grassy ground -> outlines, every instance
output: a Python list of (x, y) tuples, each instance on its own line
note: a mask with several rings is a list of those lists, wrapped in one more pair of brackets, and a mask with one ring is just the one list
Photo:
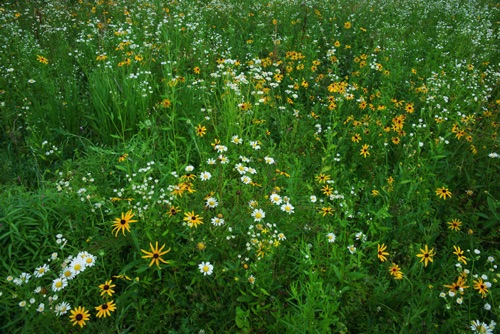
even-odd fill
[(3, 332), (184, 333), (493, 333), (500, 309), (497, 286), (500, 236), (499, 127), (500, 96), (499, 7), (494, 1), (365, 0), (348, 3), (341, 1), (145, 1), (53, 1), (8, 2), (0, 6), (0, 143), (0, 261), (0, 327)]

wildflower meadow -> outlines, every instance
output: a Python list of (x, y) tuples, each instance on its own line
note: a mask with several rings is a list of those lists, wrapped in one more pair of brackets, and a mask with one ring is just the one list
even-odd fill
[(4, 1), (0, 6), (0, 333), (495, 333), (500, 313), (500, 270), (500, 143), (499, 139), (500, 85), (500, 5), (495, 0), (253, 0), (52, 0)]

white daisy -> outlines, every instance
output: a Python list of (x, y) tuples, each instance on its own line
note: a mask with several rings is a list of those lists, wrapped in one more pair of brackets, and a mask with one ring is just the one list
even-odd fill
[(209, 172), (205, 171), (200, 174), (200, 178), (203, 182), (204, 181), (210, 180), (211, 176), (211, 174)]
[(225, 222), (223, 218), (215, 217), (214, 216), (211, 220), (211, 223), (215, 226), (220, 226), (224, 224)]
[(56, 315), (59, 316), (66, 314), (71, 308), (70, 304), (67, 302), (62, 302), (56, 306), (54, 312), (55, 310)]
[(58, 278), (54, 280), (53, 281), (52, 286), (52, 290), (55, 292), (60, 291), (65, 288), (68, 284), (66, 279), (64, 278)]
[(334, 233), (329, 233), (327, 234), (328, 242), (332, 243), (335, 242), (336, 236)]
[(270, 195), (270, 201), (274, 204), (278, 205), (282, 203), (282, 198), (278, 194), (274, 193)]
[(242, 182), (246, 184), (250, 184), (252, 181), (252, 179), (250, 177), (246, 176), (242, 176), (241, 179)]
[(211, 275), (213, 272), (213, 265), (210, 264), (210, 262), (202, 262), (202, 263), (198, 265), (200, 272), (204, 274), (204, 276), (209, 275)]
[(243, 140), (236, 135), (232, 137), (231, 142), (238, 145), (243, 143)]
[(34, 273), (34, 276), (38, 278), (39, 278), (45, 275), (46, 272), (50, 271), (49, 265), (45, 264), (44, 265), (37, 268), (36, 269)]
[(189, 165), (185, 167), (185, 171), (188, 172), (190, 172), (194, 170), (194, 167), (190, 165)]
[(275, 160), (271, 157), (265, 156), (267, 157), (264, 157), (265, 162), (268, 164), (274, 164)]
[(210, 208), (214, 208), (218, 206), (218, 201), (214, 198), (213, 197), (209, 197), (206, 201), (206, 206), (208, 206)]
[(251, 214), (252, 217), (254, 217), (254, 221), (258, 221), (257, 222), (261, 220), (265, 217), (265, 212), (261, 209), (255, 209)]
[(240, 175), (241, 175), (245, 174), (248, 170), (249, 169), (240, 163), (239, 163), (235, 166), (236, 172), (237, 170)]
[(293, 213), (294, 213), (294, 208), (290, 203), (286, 203), (281, 206), (281, 210), (290, 214)]

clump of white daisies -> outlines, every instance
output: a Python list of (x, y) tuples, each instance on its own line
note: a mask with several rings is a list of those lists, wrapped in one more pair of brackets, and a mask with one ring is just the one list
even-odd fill
[[(13, 289), (12, 297), (21, 299), (18, 304), (21, 308), (27, 310), (34, 308), (40, 313), (48, 311), (54, 312), (58, 316), (64, 315), (71, 309), (71, 305), (65, 301), (59, 301), (59, 295), (69, 284), (73, 280), (87, 269), (93, 267), (96, 262), (96, 257), (86, 251), (81, 251), (75, 256), (71, 255), (62, 260), (57, 252), (52, 253), (45, 263), (35, 269), (33, 273), (23, 272), (16, 278), (10, 275), (5, 279), (13, 284)], [(68, 241), (60, 234), (56, 236), (56, 242), (60, 249), (62, 250)], [(4, 295), (0, 293), (0, 299)]]

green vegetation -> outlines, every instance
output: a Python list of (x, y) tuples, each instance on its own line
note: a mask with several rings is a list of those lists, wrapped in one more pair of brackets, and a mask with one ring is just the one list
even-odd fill
[(222, 0), (174, 1), (143, 0), (37, 1), (6, 2), (0, 6), (0, 190), (0, 332), (18, 333), (492, 333), (499, 319), (500, 203), (498, 118), (500, 109), (500, 6), (492, 0), (410, 0), (312, 1), (285, 0), (251, 1)]

